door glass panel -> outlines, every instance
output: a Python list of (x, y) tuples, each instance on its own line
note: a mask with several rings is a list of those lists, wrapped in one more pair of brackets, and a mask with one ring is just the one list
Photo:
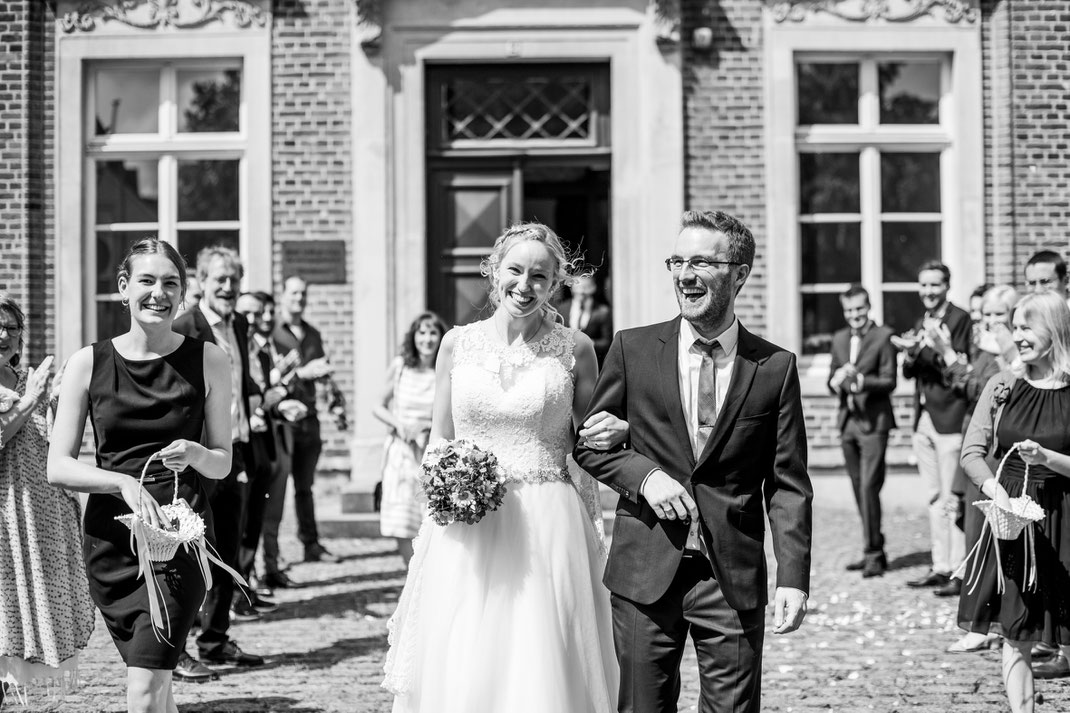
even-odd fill
[(178, 131), (183, 132), (237, 132), (239, 128), (239, 118), (241, 83), (241, 71), (237, 69), (216, 70), (203, 69), (199, 70), (181, 70), (176, 72), (178, 109)]
[(467, 324), (481, 318), (490, 311), (487, 294), (487, 280), (481, 276), (466, 276), (453, 276), (454, 294), (454, 307), (452, 315), (447, 315), (447, 320), (452, 316), (454, 324), (459, 325)]
[(452, 217), (453, 243), (448, 247), (483, 247), (489, 249), (500, 234), (506, 222), (505, 190), (500, 186), (454, 188), (449, 191), (452, 197)]
[(878, 64), (880, 100), (880, 122), (884, 124), (939, 124), (940, 72), (940, 63), (906, 62), (883, 62)]
[(926, 261), (941, 258), (941, 224), (934, 222), (883, 222), (882, 227), (882, 269), (884, 282), (916, 282), (918, 268)]
[(239, 162), (235, 160), (184, 160), (178, 162), (178, 221), (239, 220)]
[(798, 125), (829, 124), (858, 124), (859, 65), (855, 63), (799, 63), (797, 67), (798, 101)]
[(196, 269), (196, 260), (198, 252), (205, 247), (223, 246), (238, 251), (239, 245), (239, 235), (238, 230), (178, 230), (178, 244), (177, 249), (187, 263), (187, 267), (192, 271)]
[(940, 153), (882, 153), (881, 158), (881, 181), (882, 211), (886, 213), (897, 212), (941, 212)]
[(156, 222), (158, 218), (158, 208), (159, 192), (157, 162), (153, 160), (96, 161), (96, 224), (143, 222)]
[(883, 293), (884, 323), (898, 334), (910, 330), (924, 309), (916, 291), (887, 291)]
[(833, 213), (856, 213), (860, 212), (859, 187), (859, 155), (855, 153), (801, 153), (799, 157), (800, 183), (800, 214)]
[(95, 122), (94, 135), (158, 133), (159, 91), (159, 70), (125, 69), (100, 69), (95, 74)]
[(861, 280), (860, 223), (822, 223), (822, 224), (801, 224), (801, 280), (803, 284), (856, 282)]
[(803, 353), (809, 354), (820, 353), (828, 353), (833, 333), (844, 326), (843, 315), (838, 293), (802, 294), (803, 330)]

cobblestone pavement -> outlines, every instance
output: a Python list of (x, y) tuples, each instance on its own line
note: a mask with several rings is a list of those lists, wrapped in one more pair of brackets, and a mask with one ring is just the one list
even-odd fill
[[(767, 636), (764, 670), (764, 710), (781, 712), (848, 711), (988, 712), (1008, 710), (1000, 684), (999, 652), (952, 655), (943, 651), (957, 636), (952, 603), (906, 587), (904, 582), (926, 571), (926, 523), (919, 507), (911, 507), (917, 485), (916, 476), (897, 476), (886, 487), (886, 531), (892, 570), (883, 578), (864, 580), (842, 568), (858, 556), (858, 526), (844, 476), (816, 477), (814, 570), (809, 614), (802, 630), (786, 637)], [(293, 564), (289, 574), (305, 587), (277, 592), (280, 609), (256, 623), (236, 624), (231, 631), (243, 648), (265, 655), (268, 663), (263, 668), (223, 671), (219, 681), (201, 684), (175, 682), (175, 697), (182, 712), (267, 711), (306, 713), (325, 711), (389, 712), (391, 698), (378, 686), (386, 643), (386, 623), (403, 583), (404, 571), (390, 541), (371, 539), (329, 540), (328, 547), (344, 559), (340, 564)], [(75, 712), (125, 711), (124, 668), (100, 621), (82, 667), (82, 688), (60, 701), (59, 710)], [(1038, 681), (1039, 713), (1070, 711), (1070, 681)], [(694, 656), (690, 649), (685, 660), (681, 711), (694, 710), (698, 696)], [(288, 510), (283, 553), (295, 561), (300, 552)], [(31, 691), (31, 707), (4, 706), (13, 711), (41, 710), (41, 691)], [(320, 494), (329, 497), (330, 484)]]

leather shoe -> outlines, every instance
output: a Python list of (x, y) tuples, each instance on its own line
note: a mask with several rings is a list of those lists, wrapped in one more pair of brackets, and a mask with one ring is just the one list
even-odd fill
[(304, 559), (305, 562), (315, 562), (336, 563), (340, 561), (340, 558), (330, 552), (319, 543), (314, 543), (305, 548)]
[(847, 564), (845, 568), (846, 571), (860, 571), (864, 570), (866, 563), (866, 559), (859, 559), (861, 560), (854, 561)]
[(872, 560), (865, 563), (862, 572), (862, 578), (871, 578), (881, 576), (883, 576), (887, 570), (887, 565), (885, 561), (881, 560)]
[(261, 615), (259, 611), (242, 596), (240, 599), (236, 599), (232, 604), (230, 618), (232, 622), (246, 622), (257, 621), (261, 619)]
[(193, 658), (184, 651), (180, 654), (178, 662), (173, 672), (173, 677), (179, 680), (195, 682), (206, 682), (213, 679), (218, 678), (218, 675), (202, 663)]
[(956, 597), (961, 594), (962, 584), (962, 580), (953, 577), (944, 585), (939, 587), (933, 592), (936, 597)]
[(297, 586), (286, 574), (281, 572), (270, 572), (265, 574), (262, 580), (263, 584), (272, 589), (277, 589), (296, 588)]
[(1037, 641), (1033, 646), (1031, 650), (1031, 657), (1035, 660), (1048, 658), (1059, 653), (1059, 648), (1050, 644), (1041, 641)]
[(276, 611), (278, 608), (278, 604), (263, 597), (258, 592), (253, 592), (251, 596), (252, 604), (252, 608), (256, 611), (262, 613), (268, 613)]
[(941, 587), (948, 584), (951, 578), (947, 575), (930, 570), (927, 574), (918, 579), (908, 581), (906, 585), (913, 588), (930, 587)]
[(214, 664), (227, 664), (239, 666), (259, 666), (264, 664), (263, 657), (242, 651), (235, 641), (229, 640), (221, 646), (208, 653), (200, 652), (201, 661)]
[(1032, 667), (1034, 678), (1039, 679), (1047, 679), (1062, 678), (1070, 676), (1070, 663), (1065, 656), (1060, 653), (1048, 661), (1036, 664)]

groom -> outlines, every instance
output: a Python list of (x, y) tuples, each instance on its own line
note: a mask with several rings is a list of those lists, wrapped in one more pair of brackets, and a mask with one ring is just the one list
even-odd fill
[(682, 316), (664, 323), (618, 332), (611, 346), (589, 407), (589, 415), (604, 410), (630, 422), (629, 444), (606, 452), (586, 448), (583, 434), (574, 454), (579, 465), (620, 494), (611, 550), (604, 581), (612, 593), (615, 643), (621, 669), (620, 712), (634, 713), (676, 711), (680, 687), (680, 662), (689, 632), (697, 650), (701, 684), (700, 713), (759, 712), (767, 587), (763, 507), (768, 514), (777, 567), (773, 633), (784, 634), (798, 629), (805, 615), (810, 566), (812, 488), (806, 468), (806, 442), (795, 355), (751, 334), (735, 319), (734, 300), (750, 274), (755, 247), (748, 227), (726, 213), (691, 211), (684, 213), (673, 253), (667, 260)]

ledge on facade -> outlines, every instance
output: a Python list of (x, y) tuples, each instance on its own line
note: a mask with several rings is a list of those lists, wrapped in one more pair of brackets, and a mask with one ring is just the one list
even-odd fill
[(769, 7), (774, 21), (778, 23), (801, 23), (821, 15), (825, 15), (849, 22), (862, 23), (876, 22), (899, 23), (911, 22), (924, 17), (933, 17), (953, 24), (962, 23), (973, 24), (979, 19), (979, 0), (764, 0)]

